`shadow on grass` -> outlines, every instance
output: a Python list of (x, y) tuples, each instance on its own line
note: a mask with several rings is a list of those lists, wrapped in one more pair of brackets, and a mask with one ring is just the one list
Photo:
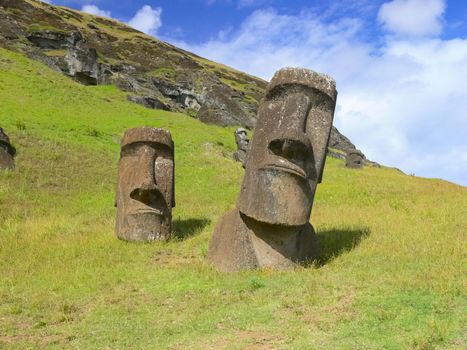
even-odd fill
[(192, 236), (199, 234), (206, 226), (210, 224), (210, 220), (206, 218), (192, 218), (188, 219), (177, 219), (172, 222), (173, 237), (178, 240), (184, 240)]
[(317, 232), (318, 250), (317, 258), (314, 263), (319, 267), (320, 267), (328, 263), (329, 261), (338, 256), (353, 249), (360, 244), (363, 239), (370, 235), (370, 230), (366, 227), (361, 229), (335, 229)]

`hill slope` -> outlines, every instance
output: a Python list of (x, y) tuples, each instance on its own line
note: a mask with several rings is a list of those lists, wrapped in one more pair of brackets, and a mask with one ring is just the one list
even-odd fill
[[(0, 0), (0, 47), (4, 47), (27, 54), (31, 58), (38, 60), (84, 84), (113, 84), (129, 94), (130, 100), (141, 104), (149, 108), (157, 108), (185, 113), (205, 122), (224, 126), (229, 125), (241, 125), (252, 129), (255, 124), (258, 104), (264, 93), (267, 82), (218, 63), (210, 61), (144, 34), (119, 22), (62, 7), (53, 6), (36, 0)], [(356, 148), (353, 144), (335, 128), (333, 128), (329, 147), (342, 151)]]
[[(21, 55), (0, 48), (0, 120), (18, 151), (16, 172), (0, 172), (0, 348), (5, 349), (49, 348), (118, 349), (138, 348), (177, 349), (464, 349), (466, 344), (465, 252), (467, 212), (467, 189), (444, 181), (416, 178), (385, 168), (346, 169), (340, 160), (328, 158), (322, 184), (318, 188), (312, 218), (320, 243), (320, 257), (316, 265), (287, 272), (257, 271), (222, 275), (209, 267), (205, 260), (207, 245), (215, 224), (223, 213), (234, 206), (243, 174), (241, 166), (230, 159), (233, 151), (232, 129), (204, 124), (183, 114), (147, 109), (128, 102), (124, 93), (111, 86), (85, 87)], [(126, 128), (144, 125), (170, 128), (176, 145), (176, 186), (177, 206), (174, 212), (175, 240), (148, 245), (130, 244), (117, 240), (114, 234), (115, 211), (113, 207), (119, 139)]]

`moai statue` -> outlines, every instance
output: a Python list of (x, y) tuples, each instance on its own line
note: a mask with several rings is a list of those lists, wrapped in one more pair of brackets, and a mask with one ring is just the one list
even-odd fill
[(117, 209), (116, 234), (121, 240), (147, 242), (157, 240), (164, 240), (169, 238), (171, 234), (172, 209), (175, 205), (174, 194), (174, 144), (169, 131), (156, 128), (144, 127), (129, 130), (125, 132), (121, 145), (116, 202)]
[(316, 187), (321, 181), (326, 155), (326, 151), (332, 125), (337, 93), (334, 80), (327, 76), (310, 70), (298, 68), (284, 68), (276, 73), (267, 88), (266, 95), (259, 108), (257, 123), (246, 162), (245, 174), (236, 208), (225, 215), (218, 224), (209, 245), (208, 260), (223, 271), (231, 271), (256, 268), (287, 268), (313, 258), (316, 253), (316, 236), (313, 228), (309, 221)]
[(359, 169), (357, 168), (362, 168), (364, 164), (364, 157), (363, 153), (358, 150), (351, 150), (347, 152), (346, 157), (346, 167)]
[(14, 157), (16, 153), (16, 149), (10, 144), (10, 140), (8, 136), (4, 133), (4, 129), (0, 128), (0, 169), (4, 169), (13, 170), (15, 166), (14, 159)]
[(245, 163), (250, 141), (247, 136), (247, 131), (243, 128), (238, 128), (234, 133), (237, 146), (237, 150), (234, 154), (234, 159), (239, 162), (241, 162), (243, 167), (245, 167)]

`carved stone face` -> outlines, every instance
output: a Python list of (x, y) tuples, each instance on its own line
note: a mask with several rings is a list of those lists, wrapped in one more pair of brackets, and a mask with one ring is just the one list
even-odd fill
[(14, 169), (15, 166), (14, 161), (14, 157), (16, 153), (16, 149), (10, 144), (10, 140), (9, 138), (4, 132), (2, 128), (0, 128), (0, 169)]
[(171, 230), (171, 209), (175, 206), (174, 197), (174, 148), (170, 133), (162, 129), (150, 128), (137, 128), (128, 130), (123, 137), (119, 165), (118, 185), (116, 202), (117, 208), (117, 215), (116, 232), (118, 237), (125, 240), (138, 241), (151, 241), (169, 238)]
[(313, 199), (317, 184), (321, 181), (327, 146), (332, 124), (337, 94), (334, 81), (328, 76), (304, 69), (285, 68), (277, 72), (268, 87), (266, 95), (259, 108), (257, 122), (246, 164), (246, 170), (239, 199), (237, 204), (240, 212), (258, 221), (274, 224), (293, 226), (303, 225), (309, 221)]
[(246, 150), (247, 150), (249, 142), (249, 139), (248, 139), (246, 130), (242, 128), (240, 128), (235, 131), (235, 138), (237, 146), (237, 149)]
[(352, 150), (347, 153), (346, 158), (346, 166), (350, 168), (362, 168), (364, 164), (364, 156), (360, 151), (356, 150)]

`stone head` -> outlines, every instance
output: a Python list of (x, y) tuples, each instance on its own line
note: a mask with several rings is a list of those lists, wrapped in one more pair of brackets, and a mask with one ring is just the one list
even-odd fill
[(237, 206), (241, 213), (258, 221), (273, 224), (292, 226), (305, 225), (309, 220), (316, 186), (321, 180), (333, 118), (337, 94), (334, 79), (310, 70), (299, 68), (285, 68), (277, 71), (267, 88), (265, 97), (260, 103), (257, 121), (246, 163), (245, 174)]
[(235, 135), (238, 135), (240, 137), (245, 137), (247, 136), (247, 132), (246, 129), (242, 128), (238, 128), (237, 130), (236, 128)]
[(364, 157), (363, 153), (358, 150), (351, 150), (347, 152), (346, 159), (346, 167), (355, 168), (362, 168), (364, 164)]
[(237, 146), (237, 147), (241, 149), (247, 147), (249, 142), (248, 136), (247, 135), (247, 131), (243, 128), (238, 128), (234, 133)]
[(119, 165), (117, 196), (116, 198), (117, 214), (116, 232), (118, 237), (125, 240), (144, 241), (150, 241), (169, 238), (171, 230), (171, 209), (175, 206), (174, 195), (174, 145), (170, 133), (162, 129), (145, 127), (132, 129), (126, 132), (121, 143), (121, 149)]

